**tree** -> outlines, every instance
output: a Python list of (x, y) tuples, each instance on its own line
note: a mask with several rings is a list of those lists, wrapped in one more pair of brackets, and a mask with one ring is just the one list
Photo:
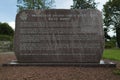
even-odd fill
[(13, 40), (14, 30), (10, 27), (12, 26), (10, 26), (6, 23), (0, 23), (0, 41), (12, 41)]
[(112, 39), (111, 38), (108, 34), (108, 29), (106, 28), (104, 28), (104, 31), (105, 41)]
[(6, 23), (0, 23), (0, 35), (4, 35), (13, 36), (14, 34), (14, 30), (10, 27), (12, 26), (10, 26)]
[(72, 8), (75, 9), (86, 9), (90, 8), (95, 9), (97, 5), (97, 2), (96, 4), (94, 0), (73, 0), (73, 4)]
[(111, 25), (115, 27), (112, 29), (116, 31), (116, 37), (117, 41), (116, 39), (119, 49), (120, 47), (120, 0), (110, 0), (104, 5), (104, 9), (103, 10), (105, 18), (104, 19), (105, 26), (109, 28)]
[(17, 4), (18, 10), (19, 11), (29, 9), (35, 10), (36, 9), (47, 9), (52, 7), (54, 2), (54, 0), (17, 0), (18, 6)]

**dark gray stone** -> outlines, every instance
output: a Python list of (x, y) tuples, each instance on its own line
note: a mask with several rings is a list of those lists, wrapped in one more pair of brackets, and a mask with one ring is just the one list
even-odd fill
[(116, 67), (116, 64), (112, 62), (108, 61), (101, 60), (99, 63), (76, 63), (78, 62), (70, 63), (55, 63), (57, 62), (53, 63), (52, 62), (46, 63), (48, 62), (44, 63), (19, 63), (18, 61), (14, 60), (12, 61), (4, 64), (1, 66), (68, 66), (66, 67), (70, 66), (74, 66), (78, 67), (76, 66), (81, 67)]
[(14, 44), (15, 53), (17, 58), (18, 62), (25, 63), (51, 63), (75, 63), (73, 64), (82, 63), (99, 63), (100, 60), (102, 56), (104, 47), (104, 36), (102, 22), (102, 16), (100, 11), (96, 10), (89, 9), (85, 10), (69, 10), (59, 9), (61, 10), (56, 9), (52, 9), (50, 10), (29, 10), (23, 11), (17, 14), (16, 21), (15, 35)]

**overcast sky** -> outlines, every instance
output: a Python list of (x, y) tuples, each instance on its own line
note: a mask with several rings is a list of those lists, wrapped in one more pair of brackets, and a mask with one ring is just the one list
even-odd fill
[[(1, 0), (0, 5), (0, 22), (5, 22), (9, 23), (10, 27), (11, 25), (14, 30), (15, 27), (15, 18), (17, 11), (17, 6), (16, 8), (17, 0)], [(59, 9), (70, 9), (70, 7), (73, 3), (73, 0), (55, 0), (55, 3), (56, 7), (54, 8)], [(94, 1), (99, 2), (98, 7), (99, 10), (101, 11), (103, 7), (103, 4), (107, 3), (105, 2), (109, 0), (96, 0)]]

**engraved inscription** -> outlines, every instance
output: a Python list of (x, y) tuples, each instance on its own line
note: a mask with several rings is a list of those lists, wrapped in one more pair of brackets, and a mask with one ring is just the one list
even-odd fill
[(61, 10), (54, 9), (50, 10), (49, 9), (47, 10), (28, 10), (18, 13), (16, 20), (15, 42), (15, 53), (18, 60), (22, 62), (90, 62), (94, 63), (99, 62), (103, 52), (103, 47), (104, 41), (103, 37), (102, 22), (100, 16), (102, 17), (99, 12), (100, 11), (94, 10)]

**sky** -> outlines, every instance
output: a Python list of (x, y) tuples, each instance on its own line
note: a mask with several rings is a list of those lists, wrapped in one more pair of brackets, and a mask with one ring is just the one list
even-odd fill
[[(17, 13), (17, 9), (16, 4), (17, 6), (17, 0), (1, 0), (0, 5), (0, 22), (7, 22), (14, 30), (15, 28), (15, 18)], [(70, 9), (70, 7), (73, 3), (73, 0), (55, 0), (55, 4), (54, 4), (56, 9)], [(94, 0), (98, 3), (99, 3), (97, 7), (100, 11), (102, 11), (103, 5), (109, 0)], [(112, 35), (111, 32), (110, 35)]]

